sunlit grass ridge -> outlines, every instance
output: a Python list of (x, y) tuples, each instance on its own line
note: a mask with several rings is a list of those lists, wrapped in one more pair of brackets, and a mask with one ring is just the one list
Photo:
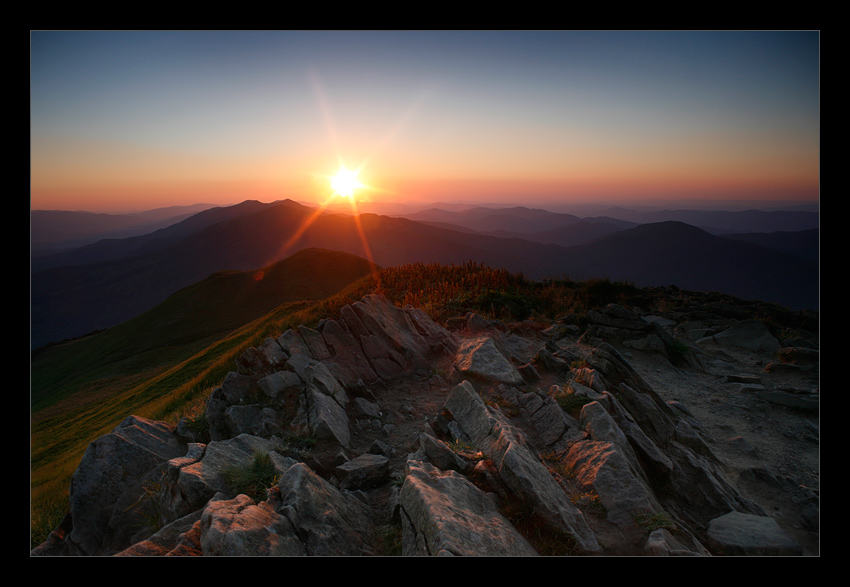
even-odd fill
[(155, 355), (159, 365), (146, 365), (148, 376), (140, 376), (136, 371), (99, 383), (99, 401), (90, 401), (83, 410), (79, 404), (53, 407), (57, 413), (48, 420), (33, 412), (31, 482), (33, 523), (32, 546), (39, 544), (59, 521), (62, 508), (50, 505), (66, 503), (70, 479), (90, 441), (111, 431), (125, 417), (132, 414), (173, 423), (185, 416), (193, 417), (203, 412), (207, 397), (235, 367), (235, 360), (247, 349), (300, 324), (315, 328), (322, 319), (339, 318), (341, 309), (368, 294), (381, 293), (397, 306), (411, 305), (422, 309), (440, 323), (451, 317), (474, 311), (493, 319), (512, 321), (527, 319), (549, 320), (567, 313), (584, 313), (585, 309), (609, 301), (624, 302), (637, 291), (632, 286), (600, 280), (579, 283), (568, 280), (537, 282), (504, 270), (470, 262), (458, 265), (446, 265), (417, 263), (386, 268), (355, 281), (335, 294), (319, 301), (304, 300), (286, 303), (186, 356)]

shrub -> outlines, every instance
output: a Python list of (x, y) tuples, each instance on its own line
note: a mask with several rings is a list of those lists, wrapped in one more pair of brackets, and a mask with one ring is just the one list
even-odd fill
[(578, 396), (573, 393), (560, 393), (555, 396), (555, 398), (561, 408), (566, 412), (577, 418), (583, 406), (593, 401), (592, 399), (584, 396)]
[(649, 532), (659, 529), (666, 529), (672, 531), (676, 530), (677, 526), (668, 513), (664, 512), (653, 514), (639, 514), (635, 516), (635, 522), (642, 530)]
[(224, 473), (225, 481), (234, 493), (247, 495), (256, 501), (261, 501), (265, 499), (265, 491), (276, 483), (278, 479), (278, 473), (268, 452), (256, 451), (250, 463), (243, 465), (234, 465), (225, 469)]

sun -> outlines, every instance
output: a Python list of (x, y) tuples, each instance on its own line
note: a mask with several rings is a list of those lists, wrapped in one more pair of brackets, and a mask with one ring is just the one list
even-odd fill
[(355, 189), (362, 186), (357, 180), (357, 173), (342, 167), (331, 179), (331, 185), (335, 193), (340, 196), (348, 198), (352, 197)]

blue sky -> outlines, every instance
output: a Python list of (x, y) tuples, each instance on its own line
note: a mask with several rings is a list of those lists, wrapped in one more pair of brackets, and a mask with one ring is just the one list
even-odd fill
[(639, 201), (646, 198), (817, 199), (819, 180), (819, 36), (818, 32), (594, 31), (389, 31), (383, 32), (229, 31), (33, 31), (31, 41), (32, 208), (127, 210), (196, 202), (233, 203), (246, 199), (319, 201), (327, 195), (326, 179), (341, 163), (360, 170), (361, 181), (377, 189), (361, 198), (423, 201), (553, 202), (598, 200)]

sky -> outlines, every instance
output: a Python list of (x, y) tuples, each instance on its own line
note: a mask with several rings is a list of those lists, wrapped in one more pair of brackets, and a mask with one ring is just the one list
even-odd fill
[(545, 206), (574, 202), (644, 202), (670, 199), (818, 201), (819, 195), (820, 140), (819, 33), (815, 31), (31, 31), (31, 209), (85, 210), (117, 213), (196, 203), (227, 205), (247, 200), (325, 202), (334, 194), (328, 179), (342, 166), (357, 172), (361, 185), (355, 196), (362, 201), (433, 202), (474, 202)]

